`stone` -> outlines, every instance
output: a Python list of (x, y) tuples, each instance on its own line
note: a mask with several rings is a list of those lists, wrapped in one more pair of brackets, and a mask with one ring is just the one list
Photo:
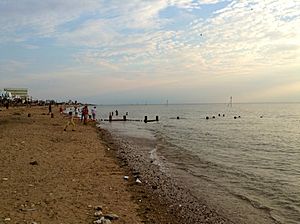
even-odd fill
[(94, 214), (95, 217), (101, 217), (103, 215), (102, 211), (98, 210), (100, 211), (96, 211)]
[(36, 161), (32, 161), (28, 164), (33, 165), (38, 165), (38, 162)]
[(111, 221), (108, 219), (103, 218), (105, 217), (101, 217), (101, 218), (93, 222), (93, 223), (98, 224), (111, 224)]
[(4, 181), (8, 181), (8, 178), (5, 177), (1, 179)]
[(124, 179), (127, 180), (129, 179), (129, 176), (124, 176)]
[(111, 221), (108, 219), (104, 219), (102, 222), (102, 224), (111, 224)]
[(11, 221), (11, 218), (5, 218), (4, 221)]

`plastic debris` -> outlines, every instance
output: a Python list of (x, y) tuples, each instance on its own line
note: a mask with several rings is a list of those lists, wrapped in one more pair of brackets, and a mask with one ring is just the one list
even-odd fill
[(143, 182), (137, 178), (136, 181), (136, 183), (141, 184)]

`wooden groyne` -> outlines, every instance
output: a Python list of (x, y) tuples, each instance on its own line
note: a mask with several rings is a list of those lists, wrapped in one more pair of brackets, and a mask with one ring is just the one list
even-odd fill
[(110, 115), (108, 119), (103, 119), (103, 121), (107, 121), (111, 122), (118, 121), (131, 121), (142, 122), (146, 123), (151, 122), (156, 122), (154, 121), (158, 122), (159, 120), (159, 116), (155, 116), (157, 117), (154, 119), (148, 119), (148, 116), (146, 116), (145, 115), (144, 120), (138, 119), (130, 119), (126, 117), (128, 116), (124, 115), (123, 118), (114, 118)]

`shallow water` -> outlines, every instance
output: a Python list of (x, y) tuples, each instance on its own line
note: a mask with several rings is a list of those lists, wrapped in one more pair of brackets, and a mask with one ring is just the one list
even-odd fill
[[(150, 119), (155, 119), (156, 114), (160, 117), (160, 122), (147, 123), (135, 121), (121, 122), (102, 122), (102, 126), (122, 138), (132, 138), (147, 139), (144, 146), (138, 141), (139, 147), (149, 150), (149, 156), (154, 157), (158, 156), (157, 162), (168, 169), (178, 180), (186, 184), (196, 196), (205, 200), (213, 206), (218, 205), (218, 211), (230, 215), (238, 223), (269, 223), (263, 216), (269, 216), (278, 222), (290, 224), (300, 223), (300, 104), (234, 104), (231, 108), (224, 104), (200, 104), (196, 105), (145, 105), (113, 106), (97, 106), (98, 119), (107, 119), (109, 113), (118, 109), (120, 116), (113, 118), (120, 118), (128, 112), (128, 119), (143, 120), (145, 115)], [(156, 146), (151, 148), (146, 143), (151, 140)], [(206, 115), (211, 118), (206, 120)]]

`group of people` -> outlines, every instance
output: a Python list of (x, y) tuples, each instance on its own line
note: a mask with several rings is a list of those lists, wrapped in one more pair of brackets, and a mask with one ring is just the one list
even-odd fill
[[(89, 114), (89, 110), (87, 105), (85, 105), (81, 110), (81, 115), (80, 120), (86, 125), (89, 117), (93, 119), (94, 122), (96, 119), (96, 107), (94, 106), (91, 110), (91, 117)], [(74, 131), (76, 130), (76, 126), (74, 120), (73, 111), (69, 111), (68, 116), (69, 118), (67, 124), (65, 126), (64, 131), (66, 131), (69, 125), (72, 125), (72, 131)], [(76, 117), (77, 117), (79, 113), (78, 112), (79, 110), (76, 105), (74, 108), (74, 113)], [(62, 111), (60, 108), (60, 112), (62, 113)]]

